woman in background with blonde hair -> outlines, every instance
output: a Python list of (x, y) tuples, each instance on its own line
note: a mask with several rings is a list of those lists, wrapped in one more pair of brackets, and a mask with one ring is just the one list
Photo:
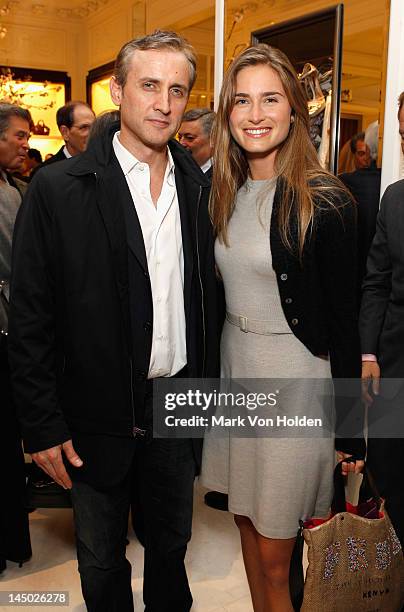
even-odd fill
[[(224, 78), (215, 127), (211, 215), (217, 236), (215, 251), (217, 265), (224, 282), (227, 314), (221, 341), (222, 378), (293, 378), (299, 406), (289, 406), (293, 414), (308, 414), (313, 400), (309, 378), (324, 380), (324, 392), (329, 392), (332, 377), (359, 378), (361, 363), (355, 304), (355, 210), (351, 198), (339, 181), (321, 168), (309, 136), (309, 119), (307, 105), (295, 72), (287, 57), (277, 49), (261, 44), (247, 49), (235, 59)], [(289, 565), (300, 518), (328, 515), (332, 492), (332, 474), (335, 461), (333, 436), (319, 438), (206, 438), (201, 479), (207, 487), (229, 495), (229, 508), (240, 531), (243, 556), (255, 612), (291, 612), (293, 608), (289, 592)], [(357, 462), (343, 464), (343, 471), (362, 469), (364, 450), (364, 440), (337, 440), (341, 460), (354, 453)]]

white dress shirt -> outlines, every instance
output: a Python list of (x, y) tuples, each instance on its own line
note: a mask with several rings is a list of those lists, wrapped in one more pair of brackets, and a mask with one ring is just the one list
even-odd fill
[(161, 192), (156, 207), (153, 203), (150, 190), (150, 170), (149, 165), (136, 159), (120, 142), (118, 131), (113, 137), (113, 148), (126, 179), (141, 227), (145, 247), (153, 301), (153, 336), (148, 378), (173, 376), (186, 365), (186, 328), (184, 306), (184, 261), (180, 214), (175, 180), (173, 159), (168, 148), (168, 161)]
[(63, 152), (66, 158), (68, 159), (72, 157), (72, 156), (69, 152), (66, 145), (65, 145), (63, 149)]
[(212, 164), (212, 158), (210, 158), (201, 166), (200, 167), (203, 173), (205, 173), (211, 168)]

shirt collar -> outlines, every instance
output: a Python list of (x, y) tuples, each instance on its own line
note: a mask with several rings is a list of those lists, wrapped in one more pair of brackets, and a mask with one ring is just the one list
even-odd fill
[(201, 166), (200, 167), (203, 173), (205, 173), (211, 168), (212, 164), (212, 159), (210, 158)]
[(72, 156), (68, 150), (66, 144), (63, 149), (64, 154), (67, 159), (71, 158)]
[[(126, 177), (138, 164), (149, 165), (144, 162), (140, 162), (127, 148), (123, 146), (118, 137), (121, 131), (117, 131), (114, 135), (113, 140), (113, 148), (116, 156), (124, 174)], [(165, 174), (165, 178), (171, 186), (175, 184), (174, 174), (175, 166), (171, 152), (167, 146), (168, 162)]]

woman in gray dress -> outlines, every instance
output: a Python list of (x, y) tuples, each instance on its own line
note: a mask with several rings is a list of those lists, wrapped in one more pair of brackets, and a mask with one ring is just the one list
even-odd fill
[[(224, 282), (227, 314), (221, 341), (222, 378), (293, 379), (293, 414), (308, 415), (313, 402), (311, 379), (315, 378), (326, 396), (333, 378), (360, 378), (360, 354), (355, 301), (355, 211), (351, 198), (339, 181), (320, 167), (309, 136), (309, 118), (307, 105), (294, 69), (285, 55), (278, 50), (262, 44), (246, 50), (234, 60), (225, 76), (217, 116), (211, 202), (211, 214), (217, 237), (215, 248), (217, 265)], [(289, 564), (300, 519), (328, 514), (332, 493), (332, 475), (334, 464), (334, 438), (330, 435), (317, 438), (220, 438), (209, 436), (205, 439), (202, 481), (206, 486), (229, 496), (229, 505), (240, 531), (243, 555), (255, 612), (291, 612), (293, 608), (289, 593)], [(336, 446), (341, 460), (354, 453), (357, 460), (352, 463), (343, 462), (343, 471), (359, 470), (363, 467), (364, 440), (339, 440)]]

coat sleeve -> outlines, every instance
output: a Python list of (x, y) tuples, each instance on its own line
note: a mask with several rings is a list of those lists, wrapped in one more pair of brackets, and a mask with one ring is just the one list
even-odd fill
[(66, 441), (71, 437), (64, 419), (58, 399), (57, 386), (56, 320), (55, 311), (54, 258), (52, 231), (53, 219), (52, 209), (45, 195), (50, 189), (42, 173), (38, 173), (31, 185), (20, 208), (16, 221), (13, 245), (9, 329), (9, 356), (14, 397), (26, 451), (33, 452), (46, 449)]
[(205, 375), (209, 378), (216, 378), (220, 376), (220, 338), (223, 325), (225, 309), (223, 283), (218, 278), (216, 272), (214, 252), (214, 237), (212, 225), (207, 211), (208, 207), (206, 202), (203, 213), (206, 218), (206, 223), (208, 227), (207, 234), (206, 249), (203, 263), (204, 271), (204, 304), (206, 335), (206, 360)]
[(359, 323), (362, 353), (377, 355), (379, 339), (383, 325), (392, 285), (392, 264), (390, 256), (386, 226), (386, 210), (389, 198), (390, 188), (388, 188), (383, 197), (376, 225), (376, 233), (368, 255), (367, 264), (367, 271), (363, 285), (363, 291)]
[(321, 218), (317, 243), (317, 259), (319, 267), (323, 295), (325, 299), (326, 316), (328, 324), (330, 349), (330, 358), (333, 377), (348, 378), (359, 377), (361, 372), (360, 343), (358, 328), (358, 309), (356, 297), (357, 291), (357, 240), (356, 207), (351, 200), (347, 200), (343, 205), (321, 212)]
[(361, 358), (356, 298), (357, 292), (357, 243), (356, 208), (352, 200), (347, 195), (344, 201), (338, 202), (336, 207), (331, 207), (321, 211), (316, 253), (325, 305), (329, 335), (330, 360), (336, 396), (336, 449), (362, 457), (365, 453), (365, 444), (363, 436), (364, 414), (360, 399)]

